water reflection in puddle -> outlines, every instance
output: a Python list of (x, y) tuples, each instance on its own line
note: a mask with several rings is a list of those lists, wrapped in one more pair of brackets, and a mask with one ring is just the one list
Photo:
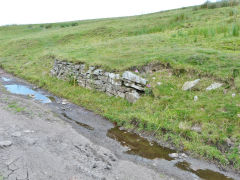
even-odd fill
[(110, 129), (107, 134), (107, 136), (120, 142), (123, 146), (126, 146), (130, 149), (125, 153), (136, 155), (149, 159), (161, 158), (162, 159), (168, 160), (169, 161), (174, 159), (169, 156), (169, 154), (176, 152), (174, 150), (161, 146), (156, 143), (155, 142), (151, 143), (147, 140), (134, 133), (131, 133), (127, 131), (123, 130), (121, 130), (117, 127)]
[(208, 180), (233, 180), (233, 179), (222, 174), (208, 169), (202, 169), (194, 170), (191, 168), (189, 163), (185, 161), (181, 162), (179, 162), (176, 164), (176, 168), (177, 166), (178, 168), (192, 173), (203, 179)]
[[(119, 127), (114, 127), (108, 131), (107, 136), (121, 143), (121, 145), (128, 147), (129, 149), (126, 153), (134, 155), (136, 155), (149, 159), (153, 159), (157, 158), (164, 159), (170, 161), (174, 159), (169, 156), (169, 154), (176, 152), (174, 150), (161, 146), (154, 142), (150, 143), (147, 139), (143, 138), (138, 135), (134, 133), (129, 132), (125, 130), (120, 130)], [(190, 172), (194, 174), (203, 179), (210, 180), (232, 180), (232, 178), (230, 178), (222, 174), (208, 169), (204, 170), (200, 169), (196, 170), (196, 171), (190, 168), (190, 164), (188, 162), (184, 161), (185, 162), (179, 162), (175, 164), (175, 166), (182, 170)]]
[(38, 100), (43, 103), (50, 103), (51, 101), (50, 99), (42, 94), (31, 89), (26, 86), (22, 85), (18, 85), (14, 84), (15, 85), (5, 85), (5, 87), (10, 93), (22, 95), (27, 95), (32, 97), (37, 100)]
[(11, 79), (4, 77), (1, 78), (1, 79), (6, 82), (12, 81), (11, 80)]

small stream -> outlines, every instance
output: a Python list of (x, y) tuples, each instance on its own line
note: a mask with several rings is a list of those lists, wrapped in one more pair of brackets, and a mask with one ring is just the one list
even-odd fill
[[(114, 127), (107, 130), (105, 136), (119, 142), (122, 146), (128, 148), (125, 152), (126, 154), (131, 155), (138, 156), (149, 160), (162, 159), (173, 163), (173, 166), (178, 168), (181, 171), (186, 171), (195, 175), (192, 177), (197, 177), (201, 179), (210, 180), (229, 180), (234, 179), (227, 176), (223, 173), (218, 172), (211, 169), (193, 169), (190, 162), (185, 159), (181, 159), (176, 161), (176, 158), (171, 157), (170, 154), (177, 152), (169, 148), (164, 147), (155, 142), (150, 142), (146, 139), (136, 134), (122, 129), (118, 127)], [(7, 91), (13, 94), (19, 95), (23, 95), (29, 98), (31, 98), (42, 103), (48, 104), (52, 104), (55, 106), (59, 105), (54, 97), (50, 94), (46, 92), (39, 90), (34, 90), (31, 86), (26, 83), (18, 82), (18, 80), (14, 78), (5, 77), (1, 77), (0, 82), (5, 87)], [(71, 110), (63, 109), (59, 115), (64, 118), (75, 123), (75, 124), (80, 126), (84, 128), (88, 131), (93, 132), (97, 130), (89, 124), (81, 122), (77, 119), (70, 116)]]

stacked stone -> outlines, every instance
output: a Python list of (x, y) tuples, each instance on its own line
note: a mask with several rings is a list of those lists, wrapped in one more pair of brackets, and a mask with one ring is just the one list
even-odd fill
[(144, 93), (147, 82), (148, 81), (129, 71), (125, 71), (122, 75), (114, 73), (104, 71), (94, 66), (90, 66), (89, 68), (86, 68), (85, 64), (76, 64), (68, 62), (55, 60), (54, 66), (50, 73), (60, 79), (68, 80), (72, 79), (77, 82), (79, 86), (85, 87), (91, 89), (95, 89), (99, 91), (104, 92), (111, 96), (118, 96), (126, 99), (130, 102), (134, 103), (140, 98), (140, 94)]

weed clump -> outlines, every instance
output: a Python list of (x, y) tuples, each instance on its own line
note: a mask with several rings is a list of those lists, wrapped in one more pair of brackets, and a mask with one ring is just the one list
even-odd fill
[(175, 18), (175, 22), (182, 21), (188, 18), (187, 17), (186, 15), (182, 13), (182, 14), (177, 15)]
[(44, 27), (47, 29), (48, 29), (52, 28), (52, 24), (48, 24)]
[(187, 60), (188, 63), (192, 65), (202, 65), (208, 62), (210, 58), (208, 56), (204, 55), (194, 55), (190, 56)]
[(78, 23), (74, 22), (76, 23), (72, 23), (71, 26), (78, 26)]
[(232, 28), (232, 36), (237, 37), (239, 36), (239, 26), (235, 24), (234, 24)]

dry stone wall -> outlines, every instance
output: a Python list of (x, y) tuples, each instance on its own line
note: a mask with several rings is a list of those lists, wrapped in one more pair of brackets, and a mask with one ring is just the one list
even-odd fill
[(54, 65), (51, 71), (52, 75), (60, 79), (67, 80), (72, 80), (80, 86), (85, 87), (91, 89), (95, 89), (99, 91), (104, 92), (111, 96), (118, 96), (126, 99), (130, 102), (134, 103), (139, 99), (141, 94), (144, 93), (147, 82), (147, 80), (129, 71), (125, 71), (122, 75), (110, 72), (106, 72), (101, 69), (94, 66), (87, 67), (85, 64), (75, 64), (70, 62), (55, 60)]

